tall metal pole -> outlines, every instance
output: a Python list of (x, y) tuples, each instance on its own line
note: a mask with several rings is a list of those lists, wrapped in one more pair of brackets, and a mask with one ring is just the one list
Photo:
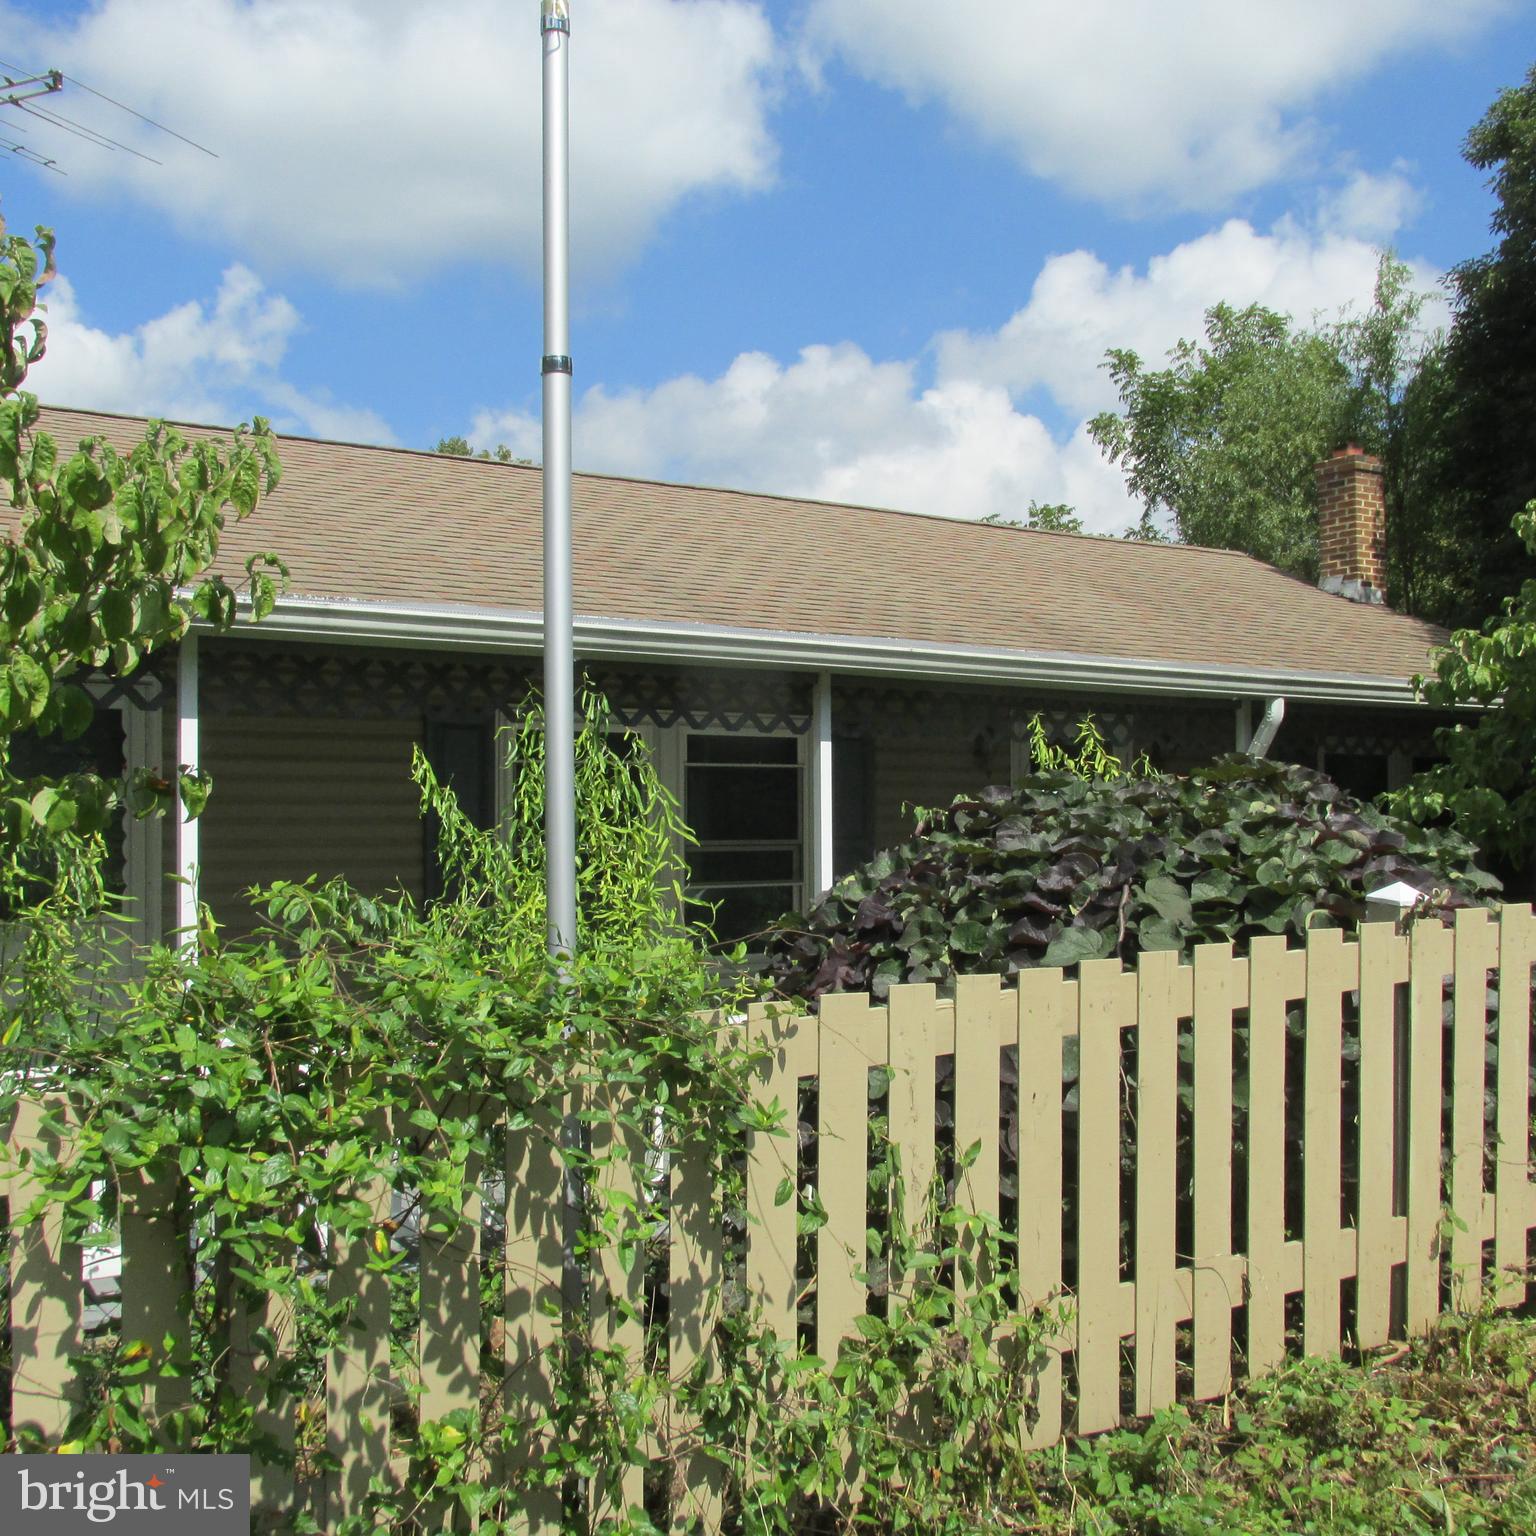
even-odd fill
[[(198, 945), (200, 839), (200, 820), (190, 819), (178, 800), (174, 800), (173, 809), (176, 818), (176, 866), (180, 882), (177, 888), (175, 926), (178, 931), (178, 945), (195, 955)], [(198, 635), (190, 630), (182, 639), (177, 664), (177, 763), (194, 772), (201, 769)]]
[(544, 354), (542, 361), (543, 409), (544, 669), (546, 865), (548, 943), (552, 957), (572, 954), (576, 944), (576, 869), (574, 783), (574, 674), (571, 551), (571, 363), (569, 334), (568, 99), (569, 16), (566, 0), (542, 0), (543, 114)]

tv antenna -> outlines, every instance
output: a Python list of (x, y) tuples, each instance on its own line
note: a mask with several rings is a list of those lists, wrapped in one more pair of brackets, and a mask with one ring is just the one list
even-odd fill
[[(215, 159), (216, 152), (117, 100), (56, 69), (30, 75), (0, 59), (0, 108), (8, 107), (109, 152), (120, 151), (159, 167), (164, 162), (90, 125), (37, 104), (40, 99), (62, 92), (66, 84), (81, 90), (121, 112)], [(0, 149), (8, 150), (29, 163), (62, 175), (67, 174), (54, 158), (0, 132)], [(7, 130), (29, 131), (27, 125), (13, 118), (7, 121)]]

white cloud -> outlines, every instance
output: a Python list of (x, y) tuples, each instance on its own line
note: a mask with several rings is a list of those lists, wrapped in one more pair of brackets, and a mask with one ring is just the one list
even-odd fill
[[(939, 378), (964, 378), (999, 384), (1018, 396), (1042, 388), (1068, 413), (1088, 415), (1116, 404), (1112, 383), (1101, 365), (1107, 348), (1128, 348), (1156, 366), (1177, 339), (1201, 335), (1204, 311), (1220, 299), (1238, 306), (1256, 302), (1309, 323), (1317, 313), (1330, 317), (1345, 305), (1369, 302), (1378, 261), (1377, 247), (1364, 240), (1331, 231), (1312, 233), (1290, 220), (1263, 234), (1244, 221), (1234, 220), (1149, 261), (1144, 271), (1126, 266), (1114, 271), (1088, 250), (1050, 257), (1035, 280), (1028, 303), (996, 330), (980, 333), (952, 332), (937, 338)], [(1444, 324), (1447, 314), (1432, 268), (1414, 267), (1417, 286), (1436, 293), (1425, 314), (1426, 325)]]
[[(1024, 306), (994, 332), (945, 334), (933, 340), (933, 381), (924, 382), (921, 359), (875, 360), (851, 342), (806, 347), (788, 364), (758, 352), (740, 354), (718, 377), (683, 376), (619, 394), (594, 386), (578, 400), (572, 440), (579, 468), (881, 505), (956, 517), (1021, 516), (1031, 500), (1073, 504), (1091, 532), (1117, 533), (1139, 516), (1118, 470), (1106, 463), (1087, 434), (1084, 418), (1115, 403), (1112, 385), (1099, 365), (1107, 346), (1130, 346), (1155, 365), (1181, 336), (1199, 336), (1205, 310), (1217, 301), (1264, 303), (1306, 321), (1370, 302), (1378, 255), (1366, 242), (1331, 232), (1310, 233), (1289, 220), (1267, 235), (1234, 220), (1136, 269), (1112, 270), (1086, 250), (1050, 258)], [(535, 414), (516, 409), (480, 412), (469, 435), (481, 447), (505, 441), (519, 456), (538, 456), (541, 430)], [(1073, 427), (1056, 434), (1022, 400), (1038, 390)], [(1415, 274), (1427, 288), (1436, 274), (1422, 267)]]
[[(459, 257), (538, 261), (541, 211), (540, 49), (535, 6), (467, 0), (101, 0), (47, 26), (0, 6), (9, 52), (52, 64), (217, 151), (214, 160), (68, 87), (60, 109), (165, 161), (158, 167), (32, 126), (40, 146), (66, 160), (73, 188), (133, 197), (170, 215), (186, 233), (228, 238), (265, 267), (285, 260), (313, 266), (341, 283), (425, 283)], [(590, 0), (578, 9), (571, 55), (573, 262), (590, 270), (610, 268), (632, 255), (664, 214), (686, 195), (704, 189), (753, 190), (772, 179), (775, 152), (765, 122), (775, 58), (773, 34), (758, 5), (747, 0)]]
[[(579, 468), (769, 490), (830, 500), (896, 507), (958, 517), (1021, 516), (1031, 500), (1071, 502), (1094, 528), (1117, 532), (1134, 516), (1118, 473), (1106, 466), (1081, 430), (1059, 445), (1037, 417), (1019, 412), (1001, 387), (959, 379), (921, 390), (913, 361), (877, 362), (848, 342), (807, 347), (787, 366), (761, 353), (741, 354), (714, 380), (684, 375), (647, 390), (611, 394), (596, 386), (580, 398), (573, 430), (575, 459)], [(538, 454), (539, 422), (529, 412), (481, 412), (470, 434), (479, 446), (505, 442), (519, 455)]]
[(29, 373), (28, 387), (47, 403), (224, 425), (256, 413), (271, 415), (278, 428), (385, 444), (394, 440), (387, 423), (370, 411), (346, 407), (323, 395), (306, 395), (279, 374), (290, 341), (303, 324), (297, 310), (283, 295), (271, 293), (252, 270), (236, 263), (226, 270), (211, 302), (189, 301), (126, 332), (113, 334), (90, 324), (69, 279), (61, 274), (44, 291), (48, 330), (46, 355)]
[(1027, 169), (1086, 195), (1121, 204), (1221, 209), (1234, 195), (1286, 176), (1316, 152), (1320, 132), (1307, 114), (1323, 95), (1363, 78), (1402, 52), (1440, 46), (1471, 33), (1508, 6), (1505, 0), (1351, 0), (1167, 0), (1155, 6), (1116, 0), (1008, 0), (951, 14), (925, 0), (811, 0), (807, 28), (810, 45), (842, 58), (853, 70), (918, 102), (936, 101), (983, 136), (1011, 151)]
[(1409, 176), (1407, 166), (1399, 161), (1389, 172), (1377, 175), (1361, 170), (1354, 171), (1342, 184), (1324, 191), (1320, 200), (1319, 217), (1322, 227), (1338, 234), (1360, 238), (1378, 244), (1390, 244), (1404, 226), (1411, 222), (1423, 205), (1422, 193)]

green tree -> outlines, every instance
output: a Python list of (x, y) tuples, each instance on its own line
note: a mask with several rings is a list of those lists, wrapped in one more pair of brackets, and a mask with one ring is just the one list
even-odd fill
[[(1388, 799), (1393, 810), (1425, 825), (1450, 816), (1461, 833), (1507, 865), (1522, 884), (1528, 883), (1536, 861), (1536, 710), (1536, 578), (1528, 578), (1499, 614), (1480, 629), (1459, 629), (1436, 655), (1434, 677), (1417, 680), (1425, 700), (1440, 707), (1479, 706), (1483, 713), (1438, 732), (1437, 740), (1446, 760), (1416, 777)], [(1515, 516), (1513, 534), (1520, 540), (1528, 561), (1536, 560), (1536, 500)]]
[(514, 456), (510, 448), (503, 443), (497, 444), (494, 450), (481, 449), (476, 453), (466, 438), (460, 434), (439, 438), (434, 451), (450, 456), (473, 458), (507, 464), (530, 466), (534, 463), (532, 459)]
[(1470, 165), (1487, 173), (1497, 202), (1491, 223), (1498, 244), (1490, 251), (1459, 264), (1450, 274), (1454, 320), (1444, 359), (1444, 385), (1439, 403), (1444, 448), (1438, 464), (1439, 494), (1464, 550), (1455, 619), (1474, 624), (1520, 591), (1522, 582), (1536, 574), (1536, 564), (1517, 533), (1517, 515), (1536, 491), (1536, 251), (1536, 70), (1533, 66), (1522, 85), (1502, 91), (1467, 138), (1463, 152)]
[(1182, 339), (1169, 353), (1169, 367), (1149, 372), (1132, 350), (1111, 350), (1106, 363), (1120, 395), (1123, 413), (1101, 413), (1088, 430), (1112, 462), (1124, 465), (1129, 489), (1143, 501), (1149, 515), (1170, 514), (1182, 541), (1242, 550), (1311, 580), (1317, 569), (1315, 496), (1311, 487), (1311, 468), (1333, 442), (1348, 411), (1350, 381), (1347, 367), (1327, 337), (1295, 330), (1289, 317), (1253, 304), (1240, 310), (1220, 303), (1207, 312), (1203, 344)]
[[(170, 786), (109, 781), (94, 773), (20, 779), (12, 770), (12, 743), (19, 733), (76, 738), (90, 725), (95, 707), (83, 680), (91, 671), (125, 677), (155, 648), (178, 641), (195, 618), (225, 630), (235, 621), (237, 593), (213, 567), (228, 517), (245, 518), (280, 476), (271, 429), (260, 419), (223, 446), (207, 439), (190, 440), (162, 422), (152, 422), (144, 439), (125, 454), (100, 437), (84, 440), (70, 453), (39, 427), (38, 399), (22, 389), (29, 367), (44, 355), (47, 334), (37, 293), (55, 272), (53, 234), (39, 228), (35, 243), (7, 234), (0, 220), (0, 478), (12, 508), (10, 525), (0, 539), (0, 630), (7, 656), (0, 668), (0, 895), (14, 904), (25, 876), (49, 868), (89, 881), (93, 840), (123, 803), (141, 814), (161, 802)], [(285, 570), (274, 554), (253, 554), (244, 567), (253, 614), (269, 613)], [(201, 808), (208, 782), (183, 774), (179, 793), (190, 810)]]
[(982, 523), (993, 526), (1015, 527), (1043, 531), (1054, 531), (1080, 534), (1084, 532), (1082, 521), (1068, 503), (1041, 503), (1032, 499), (1022, 519), (1008, 518), (997, 512), (989, 513), (978, 520)]
[[(1371, 305), (1361, 314), (1344, 313), (1331, 322), (1300, 328), (1291, 317), (1254, 304), (1241, 309), (1222, 303), (1207, 311), (1203, 342), (1179, 341), (1162, 370), (1149, 370), (1132, 350), (1111, 350), (1105, 362), (1119, 390), (1121, 410), (1094, 417), (1089, 431), (1111, 460), (1124, 466), (1129, 487), (1144, 503), (1143, 516), (1127, 536), (1161, 538), (1158, 518), (1171, 518), (1177, 537), (1188, 542), (1241, 549), (1311, 581), (1317, 572), (1315, 464), (1337, 445), (1351, 440), (1382, 456), (1389, 466), (1389, 497), (1401, 507), (1411, 499), (1416, 519), (1422, 520), (1421, 477), (1407, 450), (1411, 430), (1423, 415), (1410, 391), (1436, 344), (1420, 334), (1424, 295), (1413, 291), (1407, 266), (1383, 254)], [(1411, 540), (1398, 540), (1394, 591), (1418, 592), (1420, 584), (1406, 579), (1417, 550)]]

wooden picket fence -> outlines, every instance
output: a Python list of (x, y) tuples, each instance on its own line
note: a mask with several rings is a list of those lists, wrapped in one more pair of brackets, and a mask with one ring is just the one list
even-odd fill
[[(831, 1355), (871, 1304), (865, 1276), (872, 1071), (900, 1158), (910, 1220), (957, 1151), (978, 1147), (953, 1193), (959, 1206), (1007, 1219), (1023, 1303), (1065, 1298), (1068, 1309), (1035, 1380), (1034, 1445), (1099, 1430), (1180, 1400), (1221, 1397), (1239, 1373), (1266, 1373), (1298, 1346), (1315, 1357), (1429, 1328), (1447, 1306), (1510, 1305), (1524, 1297), (1536, 1206), (1531, 1174), (1532, 974), (1536, 921), (1527, 905), (1436, 922), (1312, 932), (1304, 949), (1261, 938), (1241, 957), (1224, 945), (1142, 957), (1134, 972), (1111, 960), (1026, 973), (1006, 989), (995, 977), (962, 978), (951, 1001), (922, 986), (895, 987), (884, 1006), (861, 996), (827, 997), (816, 1015), (753, 1007), (744, 1027), (769, 1050), (760, 1097), (788, 1109), (815, 1102), (809, 1136), (752, 1134), (747, 1151), (746, 1285), (778, 1337)], [(304, 1486), (273, 1466), (258, 1469), (257, 1503), (275, 1514), (301, 1504), (328, 1530), (392, 1467), (389, 1278), (368, 1271), (362, 1248), (337, 1255), (331, 1293), (357, 1296), (355, 1336), (327, 1359), (323, 1435), (336, 1469)], [(559, 1328), (561, 1180), (552, 1124), (509, 1135), (504, 1187), (503, 1395), (507, 1411), (528, 1422), (551, 1389), (547, 1362)], [(63, 1249), (53, 1220), (10, 1232), (11, 1426), (56, 1444), (65, 1427), (82, 1333), (81, 1252)], [(426, 1420), (482, 1403), (482, 1213), (476, 1196), (457, 1232), (420, 1246), (419, 1413)], [(682, 1162), (659, 1174), (653, 1151), (636, 1145), (608, 1171), (631, 1195), (669, 1181), (669, 1371), (678, 1378), (708, 1352), (729, 1258), (706, 1178)], [(153, 1340), (185, 1328), (186, 1238), (169, 1227), (167, 1189), (124, 1191), (120, 1336)], [(673, 1528), (719, 1525), (723, 1470), (705, 1457), (674, 1457)], [(641, 1323), (608, 1303), (620, 1295), (641, 1310), (646, 1266), (624, 1270), (610, 1253), (592, 1279), (605, 1341), (641, 1351)], [(782, 1181), (803, 1188), (810, 1156), (825, 1216), (809, 1264)], [(526, 1488), (526, 1467), (545, 1449), (531, 1440), (483, 1475)], [(529, 1530), (556, 1530), (564, 1517), (553, 1494), (524, 1511)], [(687, 1442), (686, 1423), (655, 1425), (656, 1458)], [(14, 1149), (37, 1135), (37, 1106), (24, 1104), (10, 1137)], [(271, 1412), (265, 1427), (292, 1445), (296, 1414)], [(246, 1329), (288, 1326), (276, 1316), (236, 1320), (236, 1356)], [(180, 1382), (158, 1383), (160, 1410), (177, 1406)], [(642, 1470), (630, 1470), (625, 1499), (640, 1502)], [(17, 1214), (29, 1199), (23, 1182), (8, 1195)]]

